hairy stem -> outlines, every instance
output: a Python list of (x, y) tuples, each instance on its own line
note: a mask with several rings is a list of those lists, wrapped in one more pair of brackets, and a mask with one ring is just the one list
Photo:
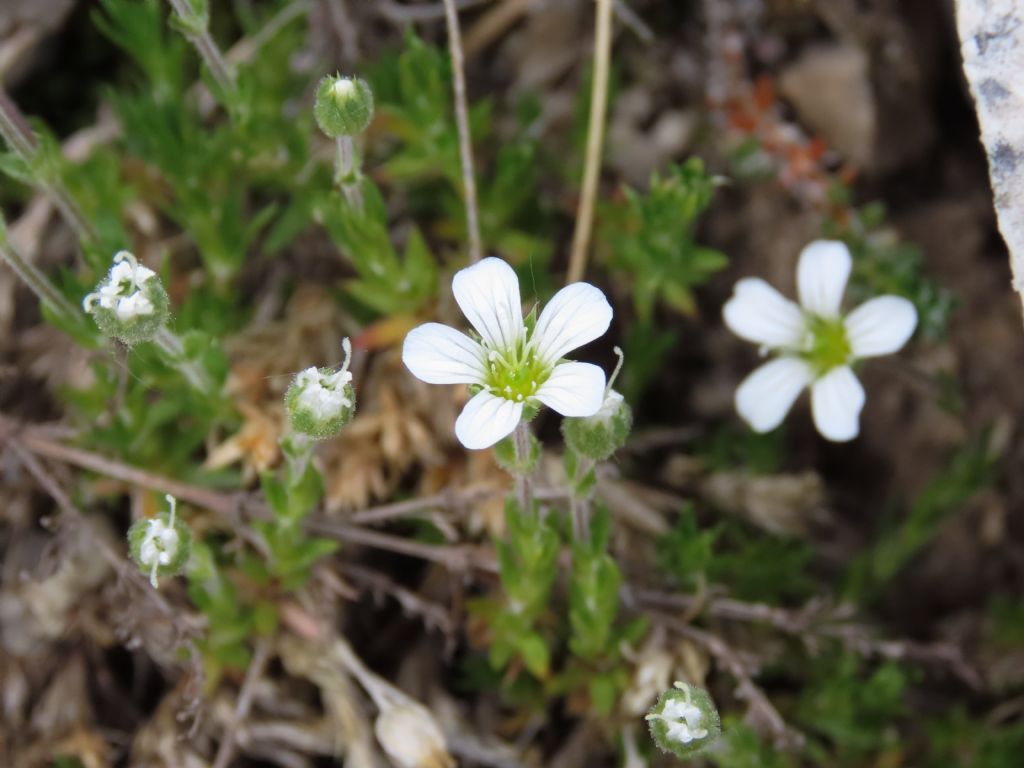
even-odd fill
[[(38, 150), (38, 144), (24, 117), (5, 91), (0, 86), (0, 134), (8, 145), (34, 174), (34, 159)], [(46, 179), (36, 176), (35, 181), (38, 188), (49, 197), (67, 224), (73, 229), (80, 241), (94, 240), (96, 236), (94, 229), (66, 188), (58, 181)]]
[(465, 82), (464, 61), (459, 23), (455, 0), (444, 0), (452, 64), (454, 100), (459, 141), (469, 244), (469, 263), (474, 263), (482, 259), (482, 245), (479, 221), (479, 212), (473, 161)]
[(26, 260), (14, 247), (7, 237), (0, 222), (0, 256), (36, 295), (52, 311), (68, 323), (80, 323), (82, 319), (81, 313), (65, 296), (58, 291), (44, 274), (32, 263)]
[[(234, 75), (226, 60), (210, 34), (208, 28), (204, 26), (202, 31), (184, 33), (186, 37), (194, 46), (206, 65), (214, 79), (225, 94), (234, 94), (236, 87)], [(169, 0), (175, 12), (182, 21), (188, 23), (196, 17), (189, 0)]]
[(573, 530), (575, 539), (582, 542), (590, 541), (591, 493), (579, 494), (576, 490), (587, 475), (594, 467), (595, 463), (592, 459), (580, 456), (578, 460), (578, 465), (575, 478), (571, 478), (573, 491), (570, 497), (570, 508)]
[(597, 14), (589, 128), (583, 182), (578, 209), (567, 278), (567, 283), (577, 282), (583, 278), (585, 271), (594, 215), (594, 209), (601, 164), (607, 106), (612, 30), (613, 0), (597, 0)]
[(533, 509), (533, 491), (531, 479), (528, 472), (523, 468), (528, 464), (530, 447), (529, 438), (529, 429), (526, 421), (521, 420), (513, 433), (517, 468), (515, 476), (515, 488), (517, 500), (522, 513), (526, 514)]
[(363, 209), (363, 198), (359, 180), (360, 172), (358, 168), (357, 156), (353, 136), (338, 136), (336, 140), (337, 147), (336, 180), (349, 205), (359, 210)]

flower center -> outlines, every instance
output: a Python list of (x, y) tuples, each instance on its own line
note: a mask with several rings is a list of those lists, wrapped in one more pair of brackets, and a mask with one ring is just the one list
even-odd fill
[(810, 337), (808, 346), (802, 356), (813, 368), (817, 376), (822, 376), (834, 368), (845, 365), (849, 362), (852, 350), (842, 318), (826, 318), (808, 314), (806, 321)]
[(534, 396), (539, 388), (550, 375), (550, 367), (542, 362), (535, 353), (529, 341), (525, 340), (518, 343), (515, 348), (503, 350), (487, 349), (487, 374), (484, 385), (493, 395), (517, 402), (522, 402)]

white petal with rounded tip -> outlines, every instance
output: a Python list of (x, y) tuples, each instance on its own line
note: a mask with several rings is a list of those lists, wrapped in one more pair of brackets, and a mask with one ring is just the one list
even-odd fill
[(134, 271), (131, 264), (127, 261), (121, 261), (114, 264), (109, 273), (109, 285), (116, 288), (118, 284), (124, 281), (132, 281)]
[(402, 359), (412, 374), (422, 381), (433, 384), (481, 383), (485, 379), (484, 351), (480, 344), (453, 328), (437, 323), (428, 323), (417, 327), (408, 333), (403, 344)]
[(462, 445), (468, 449), (482, 449), (490, 447), (511, 433), (518, 424), (522, 416), (524, 404), (497, 397), (487, 391), (481, 391), (468, 402), (454, 424), (456, 436)]
[(613, 311), (603, 292), (589, 283), (580, 282), (569, 285), (558, 291), (544, 308), (539, 317), (532, 337), (535, 343), (538, 356), (546, 362), (553, 363), (569, 352), (601, 336), (606, 332), (611, 322)]
[(606, 381), (604, 371), (596, 365), (578, 362), (565, 362), (555, 366), (547, 381), (542, 384), (536, 395), (540, 401), (563, 416), (574, 417), (585, 417), (592, 416), (598, 412), (603, 404)]
[(505, 262), (498, 258), (488, 257), (473, 265), (457, 272), (453, 279), (452, 287), (454, 296), (459, 306), (469, 321), (487, 344), (502, 349), (513, 348), (525, 332), (518, 279), (513, 269)]
[(795, 347), (801, 344), (806, 334), (806, 328), (803, 315), (799, 307), (784, 297), (768, 283), (758, 278), (744, 278), (737, 282), (732, 298), (723, 307), (723, 318), (729, 329), (745, 340), (775, 348)]
[(802, 250), (799, 260), (797, 274), (798, 292), (801, 304), (807, 311), (823, 317), (834, 317), (838, 315), (852, 265), (852, 260), (847, 246), (841, 241), (820, 240), (811, 243)]
[(865, 394), (862, 386), (852, 370), (847, 366), (841, 366), (832, 370), (812, 385), (812, 408), (815, 425), (823, 437), (836, 442), (845, 442), (857, 437), (859, 430), (859, 416), (865, 402)]
[(801, 392), (813, 379), (813, 374), (809, 366), (797, 357), (782, 356), (755, 369), (741, 384), (735, 393), (735, 402), (738, 413), (756, 432), (767, 432), (779, 426)]
[(917, 324), (917, 311), (913, 304), (905, 298), (896, 296), (880, 296), (866, 302), (849, 314), (844, 321), (853, 357), (860, 358), (890, 354), (902, 348), (913, 334)]

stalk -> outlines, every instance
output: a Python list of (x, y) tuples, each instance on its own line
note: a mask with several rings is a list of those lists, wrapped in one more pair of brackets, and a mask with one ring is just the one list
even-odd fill
[[(38, 144), (22, 114), (3, 88), (0, 86), (0, 134), (12, 151), (16, 153), (29, 169), (33, 168), (34, 160), (38, 150)], [(35, 184), (43, 193), (49, 197), (67, 224), (74, 230), (80, 241), (95, 240), (96, 236), (94, 229), (68, 191), (59, 180), (48, 180), (35, 175)]]
[(57, 290), (46, 276), (32, 263), (26, 260), (14, 247), (8, 238), (3, 222), (0, 220), (0, 256), (47, 307), (68, 323), (81, 323), (81, 313), (66, 297)]
[(189, 0), (170, 0), (170, 4), (187, 29), (183, 34), (191, 42), (224, 93), (234, 96), (236, 89), (236, 85), (233, 73), (225, 58), (210, 34), (206, 22), (200, 27), (195, 23), (196, 15), (191, 6)]
[(337, 151), (336, 180), (349, 205), (359, 210), (363, 209), (363, 195), (358, 181), (359, 171), (357, 167), (357, 157), (353, 137), (349, 135), (341, 135), (336, 138)]
[(468, 112), (464, 66), (464, 59), (458, 15), (454, 0), (444, 0), (452, 68), (455, 109), (460, 151), (469, 244), (469, 263), (477, 263), (482, 257), (482, 245), (479, 220), (479, 210), (474, 169)]
[(613, 0), (597, 0), (597, 17), (595, 38), (594, 61), (588, 138), (583, 182), (569, 264), (567, 283), (580, 281), (584, 277), (593, 223), (595, 202), (600, 172), (607, 106), (611, 49)]
[(533, 505), (533, 487), (529, 472), (525, 468), (529, 462), (529, 453), (530, 447), (528, 426), (526, 422), (521, 420), (513, 433), (516, 461), (515, 484), (516, 497), (522, 513), (526, 514), (532, 511)]

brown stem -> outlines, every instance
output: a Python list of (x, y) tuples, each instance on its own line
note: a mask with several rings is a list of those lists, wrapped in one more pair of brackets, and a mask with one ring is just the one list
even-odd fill
[(578, 282), (584, 277), (593, 221), (595, 201), (600, 173), (607, 105), (612, 33), (612, 0), (597, 0), (597, 13), (590, 116), (585, 169), (566, 283)]
[(479, 212), (472, 151), (466, 91), (464, 60), (458, 16), (455, 0), (444, 0), (451, 56), (455, 108), (459, 142), (469, 243), (469, 263), (474, 263), (482, 259), (482, 246), (479, 221)]

